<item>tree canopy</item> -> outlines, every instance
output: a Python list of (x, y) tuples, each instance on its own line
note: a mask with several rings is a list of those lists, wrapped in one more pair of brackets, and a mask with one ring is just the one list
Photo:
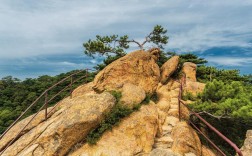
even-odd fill
[(150, 33), (145, 37), (143, 42), (137, 41), (134, 39), (130, 39), (128, 35), (121, 36), (117, 35), (104, 36), (96, 35), (96, 39), (95, 40), (91, 40), (91, 39), (84, 43), (83, 44), (84, 48), (84, 52), (86, 55), (94, 57), (95, 54), (98, 54), (110, 56), (112, 54), (119, 55), (117, 56), (122, 56), (126, 54), (125, 50), (129, 48), (129, 43), (135, 43), (140, 49), (144, 49), (145, 44), (148, 43), (152, 43), (156, 47), (163, 49), (164, 47), (168, 42), (169, 37), (166, 35), (167, 31), (166, 29), (159, 25), (156, 25)]

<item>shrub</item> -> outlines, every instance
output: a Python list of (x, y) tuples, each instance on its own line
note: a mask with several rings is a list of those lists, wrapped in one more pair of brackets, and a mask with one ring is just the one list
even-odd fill
[[(140, 109), (142, 103), (140, 104), (135, 104), (133, 108), (134, 109), (131, 109), (126, 106), (124, 106), (120, 103), (121, 93), (116, 91), (112, 91), (110, 92), (116, 99), (116, 103), (115, 105), (110, 112), (105, 115), (105, 119), (100, 123), (98, 127), (90, 132), (87, 136), (86, 140), (90, 145), (97, 144), (95, 143), (99, 140), (103, 133), (107, 131), (108, 130), (112, 130), (113, 126), (119, 124), (122, 118), (123, 118), (130, 115), (131, 113)], [(147, 96), (144, 101), (149, 103), (150, 99), (150, 98), (151, 97)]]
[(185, 92), (187, 93), (183, 93), (182, 98), (182, 99), (186, 101), (187, 100), (196, 101), (197, 100), (197, 96), (195, 96), (190, 92)]

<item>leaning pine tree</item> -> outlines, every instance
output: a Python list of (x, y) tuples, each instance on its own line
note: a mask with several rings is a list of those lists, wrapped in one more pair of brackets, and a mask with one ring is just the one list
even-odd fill
[[(104, 55), (107, 57), (106, 58), (103, 62), (103, 64), (99, 64), (95, 67), (98, 71), (103, 69), (106, 66), (117, 59), (125, 55), (126, 55), (126, 50), (130, 48), (130, 43), (135, 43), (140, 49), (144, 50), (146, 44), (152, 44), (152, 46), (158, 48), (162, 50), (164, 49), (164, 47), (168, 42), (169, 37), (166, 35), (167, 31), (166, 29), (159, 25), (156, 25), (150, 33), (145, 37), (143, 42), (140, 42), (133, 39), (130, 39), (128, 35), (120, 36), (116, 35), (106, 36), (102, 36), (98, 35), (97, 34), (96, 39), (92, 40), (91, 39), (84, 43), (83, 42), (84, 50), (85, 48), (84, 53), (89, 56), (94, 58), (94, 55), (98, 54), (100, 55)], [(164, 57), (165, 57), (165, 54), (160, 54)], [(161, 59), (166, 61), (167, 59), (166, 57), (165, 59)]]

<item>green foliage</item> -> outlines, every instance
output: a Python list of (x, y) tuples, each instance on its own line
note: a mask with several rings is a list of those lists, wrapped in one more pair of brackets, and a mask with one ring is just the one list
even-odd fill
[[(103, 37), (98, 35), (97, 35), (95, 40), (88, 40), (88, 42), (84, 43), (83, 44), (83, 45), (85, 49), (84, 53), (89, 56), (95, 57), (93, 55), (99, 52), (99, 54), (104, 55), (104, 54), (108, 55), (109, 53), (113, 53), (117, 55), (121, 56), (125, 54), (124, 50), (129, 48), (128, 41), (128, 36), (126, 35), (119, 37), (118, 35), (104, 36)], [(116, 44), (118, 45), (115, 45)]]
[(191, 62), (196, 64), (197, 65), (201, 65), (207, 63), (207, 60), (203, 59), (205, 58), (200, 58), (196, 55), (191, 53), (186, 53), (188, 54), (183, 54), (179, 55), (182, 63), (187, 62)]
[[(181, 71), (184, 63), (186, 62), (190, 62), (194, 63), (199, 66), (205, 63), (207, 63), (207, 60), (203, 59), (205, 58), (200, 58), (196, 55), (191, 53), (186, 53), (188, 54), (182, 54), (178, 55), (179, 57), (179, 62), (177, 70), (176, 70), (172, 76), (173, 78), (177, 78), (182, 76), (181, 73), (182, 75)], [(171, 57), (176, 55), (176, 53), (169, 52), (168, 54), (170, 54), (170, 57), (168, 59)]]
[(147, 94), (145, 98), (141, 103), (144, 104), (149, 104), (151, 99), (151, 95)]
[(111, 91), (110, 90), (110, 94), (114, 96), (116, 100), (116, 103), (120, 103), (119, 102), (122, 96), (122, 93), (117, 91), (113, 91), (115, 90)]
[(240, 75), (240, 74), (239, 70), (231, 70), (217, 69), (216, 67), (206, 66), (202, 65), (197, 68), (197, 77), (198, 81), (202, 82), (206, 82), (211, 81), (214, 79), (220, 80), (224, 82), (239, 81), (241, 81), (252, 84), (252, 75)]
[(126, 35), (119, 37), (118, 35), (104, 36), (97, 35), (95, 40), (88, 40), (88, 42), (84, 43), (83, 44), (84, 48), (84, 52), (86, 55), (94, 57), (95, 54), (98, 54), (110, 56), (110, 54), (114, 54), (117, 56), (122, 56), (126, 54), (125, 50), (129, 48), (129, 43), (133, 43), (138, 44), (139, 48), (143, 49), (143, 46), (147, 43), (152, 43), (158, 47), (162, 49), (163, 49), (163, 45), (167, 44), (168, 42), (168, 36), (166, 35), (167, 31), (166, 29), (159, 25), (156, 25), (149, 35), (145, 37), (145, 40), (141, 43), (135, 40), (131, 39)]
[[(244, 143), (245, 134), (247, 130), (252, 128), (252, 96), (251, 92), (252, 88), (252, 85), (245, 82), (239, 81), (233, 81), (229, 80), (225, 82), (221, 81), (213, 80), (212, 82), (208, 82), (202, 94), (199, 94), (199, 99), (194, 103), (190, 105), (194, 111), (199, 112), (208, 112), (201, 115), (211, 124), (229, 138), (236, 144), (240, 147)], [(209, 137), (214, 140), (215, 143), (229, 155), (234, 155), (234, 152), (230, 146), (228, 145), (217, 136), (208, 129), (209, 133)], [(198, 121), (194, 121), (197, 125), (203, 125)]]
[(142, 104), (148, 104), (150, 101), (150, 97), (152, 96), (147, 95), (143, 102), (139, 104), (135, 104), (133, 108), (131, 109), (126, 106), (122, 105), (120, 102), (120, 100), (122, 96), (121, 92), (114, 91), (110, 91), (110, 93), (114, 96), (116, 100), (116, 104), (115, 105), (111, 111), (105, 115), (105, 118), (96, 129), (93, 130), (87, 135), (86, 140), (90, 145), (96, 144), (96, 143), (100, 138), (104, 132), (105, 132), (108, 130), (112, 130), (112, 129), (114, 125), (118, 125), (123, 118), (127, 116), (128, 116), (135, 111), (138, 111), (141, 107)]
[(182, 99), (186, 101), (187, 100), (196, 101), (197, 99), (196, 95), (195, 97), (191, 92), (186, 92), (182, 94)]
[(125, 106), (123, 106), (119, 103), (118, 102), (110, 112), (106, 114), (105, 118), (96, 129), (92, 130), (87, 136), (86, 141), (90, 144), (96, 144), (96, 143), (100, 138), (105, 131), (110, 130), (111, 130), (114, 125), (118, 124), (121, 120), (123, 118), (129, 115), (134, 111)]
[(234, 117), (247, 118), (252, 117), (252, 93), (251, 95), (252, 86), (250, 85), (245, 85), (245, 83), (237, 81), (234, 81), (230, 83), (225, 83), (222, 81), (213, 80), (213, 82), (211, 82), (207, 83), (205, 88), (203, 92), (200, 96), (200, 100), (195, 104), (193, 105), (195, 110), (200, 111), (206, 111), (218, 116), (219, 115), (223, 116)]
[[(161, 25), (156, 25), (150, 34), (147, 36), (145, 41), (151, 43), (149, 42), (153, 42), (158, 48), (162, 49), (164, 48), (163, 45), (166, 45), (168, 42), (169, 37), (166, 35), (167, 31), (168, 30), (164, 29)], [(143, 43), (142, 46), (144, 45)]]
[[(63, 73), (56, 76), (52, 76), (44, 75), (34, 79), (28, 78), (23, 81), (13, 77), (9, 76), (5, 77), (0, 80), (0, 134), (4, 132), (4, 131), (23, 111), (37, 98), (49, 87), (66, 77), (73, 73), (78, 71), (72, 71), (67, 73)], [(58, 85), (50, 91), (48, 93), (48, 98), (52, 97), (67, 85), (70, 84), (70, 79), (65, 82)], [(30, 116), (30, 115), (35, 113), (44, 103), (44, 98), (42, 98), (38, 103), (27, 112), (24, 117)], [(49, 104), (50, 106), (53, 105), (62, 99), (67, 95), (69, 95), (69, 90), (63, 92), (59, 95), (53, 100)], [(89, 73), (88, 75), (87, 82), (92, 81), (95, 73)], [(73, 85), (73, 89), (80, 85), (84, 83), (84, 81), (80, 80)], [(87, 73), (83, 72), (79, 74), (73, 79), (75, 80)]]
[(98, 70), (102, 70), (104, 68), (109, 64), (119, 58), (124, 56), (126, 54), (125, 50), (129, 48), (129, 44), (132, 43), (137, 44), (140, 49), (144, 49), (144, 45), (147, 43), (154, 44), (154, 46), (163, 49), (164, 47), (168, 42), (169, 37), (166, 35), (167, 31), (166, 29), (159, 25), (156, 25), (150, 33), (146, 36), (144, 41), (141, 43), (133, 39), (128, 39), (130, 38), (126, 35), (119, 37), (118, 35), (104, 36), (97, 35), (95, 40), (91, 40), (91, 39), (84, 43), (83, 42), (84, 52), (85, 54), (94, 58), (95, 54), (105, 55), (107, 56), (103, 62), (104, 63), (96, 65), (94, 68)]
[(129, 115), (134, 111), (139, 109), (141, 106), (140, 104), (135, 106), (133, 109), (127, 108), (129, 107), (123, 106), (120, 102), (121, 96), (122, 96), (120, 92), (114, 91), (109, 92), (114, 96), (116, 100), (116, 104), (115, 105), (110, 112), (105, 115), (105, 118), (96, 129), (92, 130), (87, 136), (86, 141), (90, 144), (96, 144), (96, 143), (100, 138), (105, 131), (110, 130), (111, 130), (113, 126), (118, 124), (121, 120), (123, 118)]

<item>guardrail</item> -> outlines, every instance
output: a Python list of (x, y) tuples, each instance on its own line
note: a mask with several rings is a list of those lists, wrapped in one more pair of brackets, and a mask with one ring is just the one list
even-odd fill
[[(40, 122), (46, 121), (50, 115), (50, 114), (56, 107), (59, 103), (58, 103), (52, 107), (54, 108), (52, 108), (49, 113), (48, 110), (48, 103), (52, 101), (54, 99), (64, 91), (70, 89), (69, 94), (70, 92), (70, 98), (72, 98), (73, 84), (78, 81), (79, 81), (84, 78), (85, 78), (85, 83), (87, 83), (88, 73), (88, 71), (91, 71), (91, 69), (84, 69), (86, 70), (81, 70), (72, 74), (68, 76), (56, 83), (52, 86), (45, 90), (29, 107), (9, 126), (0, 137), (0, 140), (9, 132), (11, 128), (15, 126), (22, 117), (24, 117), (25, 113), (26, 113), (34, 106), (38, 103), (38, 101), (42, 99), (43, 96), (44, 98), (44, 103), (40, 108), (20, 131), (6, 146), (2, 148), (4, 150), (0, 151), (0, 156), (4, 153), (4, 151), (18, 139), (21, 135), (21, 134), (25, 129), (34, 119), (39, 113), (43, 108), (45, 112), (45, 118)], [(70, 78), (70, 84), (69, 84), (62, 89), (49, 99), (48, 98), (48, 92), (54, 88), (58, 85), (69, 80)], [(81, 73), (81, 72), (85, 72), (84, 75), (75, 80), (74, 81), (74, 76)]]
[[(184, 74), (179, 83), (180, 83), (180, 88), (178, 97), (178, 101), (179, 109), (178, 108), (179, 114), (179, 119), (181, 122), (181, 106), (183, 106), (187, 108), (190, 112), (190, 114), (195, 116), (202, 122), (212, 131), (215, 133), (222, 139), (232, 147), (236, 152), (239, 156), (243, 156), (242, 152), (241, 151), (237, 146), (237, 145), (230, 140), (214, 127), (204, 119), (197, 113), (190, 109), (182, 100), (183, 88), (185, 84), (186, 86), (186, 75)], [(226, 156), (226, 154), (213, 142), (207, 136), (189, 119), (188, 121), (195, 129), (196, 130), (213, 146), (218, 152), (224, 156)]]

